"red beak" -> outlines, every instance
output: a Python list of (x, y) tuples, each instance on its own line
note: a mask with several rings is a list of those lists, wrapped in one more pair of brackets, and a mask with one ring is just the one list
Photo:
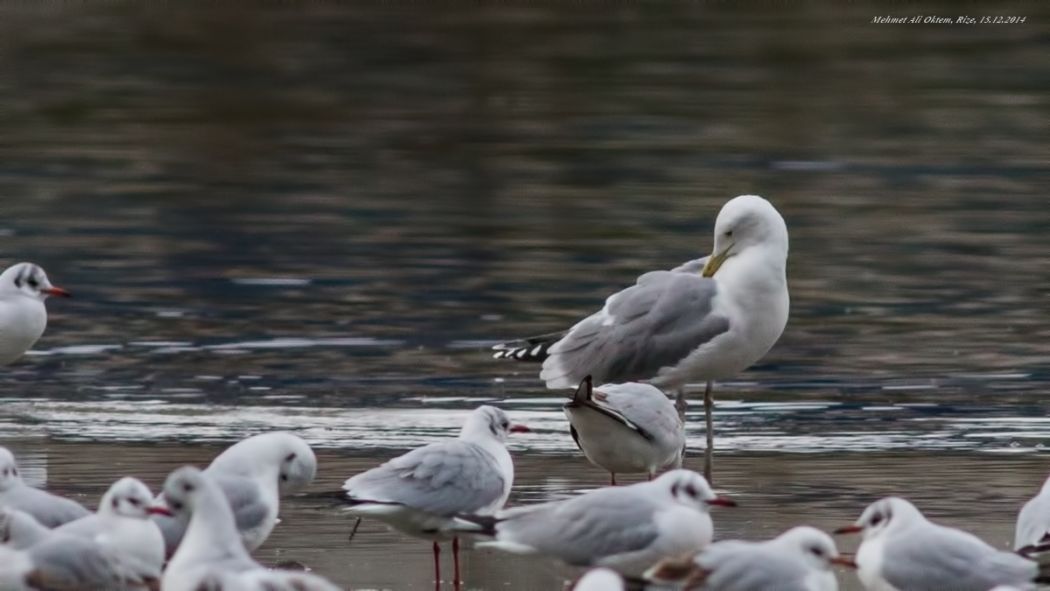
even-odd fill
[(863, 527), (856, 525), (850, 525), (836, 529), (833, 533), (837, 535), (842, 534), (848, 534), (859, 533), (863, 531)]
[(62, 297), (72, 297), (72, 294), (68, 291), (62, 288), (53, 286), (53, 287), (41, 290), (41, 292), (45, 293), (51, 296)]
[(512, 424), (508, 430), (511, 433), (530, 433), (531, 429), (524, 425), (518, 424)]
[(728, 507), (736, 507), (737, 505), (736, 501), (724, 496), (719, 496), (712, 499), (706, 501), (707, 505), (712, 505)]
[(853, 556), (844, 555), (840, 555), (840, 556), (830, 559), (831, 563), (853, 569), (859, 568), (855, 561)]
[(147, 514), (153, 514), (169, 516), (173, 516), (173, 514), (167, 507), (159, 506), (151, 506), (147, 508)]

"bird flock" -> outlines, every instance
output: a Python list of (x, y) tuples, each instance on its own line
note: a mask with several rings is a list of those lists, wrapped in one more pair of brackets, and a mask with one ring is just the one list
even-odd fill
[[(712, 512), (737, 506), (735, 501), (712, 490), (713, 382), (737, 374), (762, 358), (784, 332), (790, 308), (786, 276), (789, 232), (779, 212), (761, 196), (744, 195), (726, 202), (716, 219), (712, 255), (670, 269), (645, 273), (634, 284), (608, 297), (602, 308), (564, 331), (495, 345), (495, 357), (542, 364), (539, 376), (549, 389), (564, 390), (571, 436), (587, 460), (609, 472), (610, 485), (557, 501), (506, 507), (514, 482), (514, 463), (506, 445), (512, 434), (529, 431), (500, 408), (484, 405), (470, 411), (457, 438), (427, 444), (347, 479), (340, 490), (329, 493), (351, 517), (374, 520), (432, 544), (435, 584), (441, 585), (441, 542), (451, 542), (454, 586), (461, 586), (460, 546), (547, 557), (580, 570), (575, 590), (613, 591), (631, 588), (743, 591), (832, 591), (838, 588), (834, 568), (854, 569), (861, 584), (871, 591), (976, 591), (1030, 589), (1050, 579), (1050, 570), (1039, 560), (1050, 552), (1050, 480), (1019, 513), (1013, 551), (1000, 550), (969, 533), (933, 523), (905, 498), (889, 497), (874, 502), (833, 534), (863, 536), (855, 556), (840, 553), (831, 534), (801, 524), (768, 541), (716, 540)], [(110, 486), (92, 513), (78, 503), (25, 483), (13, 453), (0, 446), (0, 591), (164, 590), (169, 591), (328, 591), (339, 587), (311, 572), (267, 568), (250, 557), (279, 524), (280, 498), (309, 486), (317, 474), (317, 458), (308, 444), (293, 433), (271, 432), (252, 436), (229, 447), (203, 469), (185, 465), (168, 475), (157, 495), (138, 479), (123, 475)], [(32, 347), (47, 326), (46, 298), (70, 293), (51, 284), (41, 267), (21, 262), (0, 274), (0, 364), (12, 363)], [(705, 475), (683, 468), (687, 385), (704, 383)], [(616, 474), (643, 473), (645, 481), (617, 487)]]

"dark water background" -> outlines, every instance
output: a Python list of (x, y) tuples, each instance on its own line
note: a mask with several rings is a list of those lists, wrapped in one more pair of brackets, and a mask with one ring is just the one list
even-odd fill
[[(1049, 258), (1050, 12), (1040, 3), (997, 3), (994, 13), (1028, 15), (1024, 25), (872, 25), (876, 14), (992, 14), (983, 4), (898, 4), (889, 9), (799, 3), (763, 9), (704, 3), (666, 5), (508, 4), (457, 9), (444, 5), (285, 3), (195, 5), (104, 3), (0, 3), (0, 262), (37, 261), (77, 299), (50, 302), (51, 325), (33, 353), (0, 373), (0, 433), (55, 485), (92, 498), (119, 474), (133, 469), (154, 483), (181, 461), (207, 462), (220, 444), (269, 428), (294, 429), (325, 452), (320, 486), (328, 487), (400, 450), (455, 433), (465, 409), (496, 401), (538, 430), (515, 444), (522, 484), (513, 501), (537, 500), (600, 484), (605, 477), (578, 458), (566, 433), (559, 394), (544, 391), (531, 368), (492, 361), (485, 348), (497, 340), (564, 328), (644, 271), (706, 254), (714, 217), (724, 200), (741, 193), (762, 193), (782, 211), (791, 231), (791, 320), (781, 341), (756, 368), (717, 388), (718, 485), (753, 501), (751, 509), (716, 515), (719, 536), (760, 537), (805, 520), (829, 528), (884, 492), (911, 493), (933, 514), (1005, 544), (1015, 510), (1048, 471), (1041, 450), (1050, 437), (1050, 265)], [(428, 546), (371, 527), (346, 550), (344, 520), (304, 499), (294, 501), (263, 556), (293, 553), (342, 584), (363, 588), (428, 587)], [(467, 585), (479, 588), (556, 589), (554, 566), (471, 553)], [(699, 445), (703, 432), (691, 411), (690, 439)]]

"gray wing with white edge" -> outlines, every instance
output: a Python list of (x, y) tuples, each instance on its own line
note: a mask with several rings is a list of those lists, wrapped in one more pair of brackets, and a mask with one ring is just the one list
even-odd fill
[(684, 427), (672, 402), (662, 391), (651, 385), (633, 382), (622, 384), (604, 384), (595, 389), (600, 393), (595, 397), (595, 403), (614, 409), (647, 434), (650, 439), (659, 442), (662, 446), (681, 447), (685, 442)]
[(713, 544), (696, 557), (695, 561), (708, 575), (704, 578), (705, 588), (716, 589), (724, 591), (765, 591), (771, 589), (782, 591), (809, 591), (807, 576), (809, 571), (800, 558), (774, 551), (764, 545), (731, 540)]
[(238, 531), (242, 532), (262, 526), (269, 514), (269, 507), (263, 497), (258, 485), (252, 478), (233, 476), (213, 476), (213, 480), (218, 484), (226, 497), (233, 512)]
[(931, 524), (900, 533), (892, 544), (886, 544), (882, 569), (884, 578), (896, 588), (917, 591), (942, 591), (949, 588), (955, 591), (985, 591), (999, 585), (1027, 587), (1037, 573), (1038, 567), (1036, 563), (1009, 552), (999, 551), (969, 533)]
[(450, 516), (460, 513), (476, 513), (487, 509), (504, 498), (506, 488), (511, 484), (505, 482), (495, 458), (479, 446), (463, 441), (455, 440), (430, 444), (393, 459), (378, 467), (348, 479), (343, 486), (348, 498), (354, 501), (369, 501), (400, 504), (440, 516)]
[(572, 388), (590, 374), (596, 383), (637, 381), (649, 379), (657, 375), (662, 368), (674, 366), (697, 348), (730, 329), (727, 317), (713, 312), (713, 304), (718, 288), (714, 280), (695, 274), (671, 271), (654, 271), (641, 276), (634, 285), (609, 297), (602, 310), (577, 323), (566, 336), (550, 348), (548, 357), (544, 362), (541, 377), (549, 388)]
[(646, 549), (657, 539), (659, 532), (653, 520), (653, 504), (630, 492), (624, 494), (625, 489), (601, 489), (569, 500), (516, 508), (504, 512), (496, 526), (495, 540), (517, 546), (528, 546), (543, 554), (556, 557), (571, 565), (586, 566), (603, 557)]

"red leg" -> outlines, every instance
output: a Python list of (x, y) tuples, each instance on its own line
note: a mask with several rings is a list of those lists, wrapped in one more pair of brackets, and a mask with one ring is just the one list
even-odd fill
[(654, 476), (652, 472), (649, 472), (648, 475), (648, 480), (651, 481), (653, 480)]
[(617, 485), (615, 473), (610, 472), (610, 484), (611, 486), (615, 486)]
[(441, 576), (440, 573), (440, 547), (438, 542), (434, 540), (433, 545), (434, 567), (435, 577), (435, 581), (438, 589), (440, 589)]
[(452, 545), (454, 561), (454, 587), (458, 590), (461, 580), (459, 556), (459, 544), (458, 537), (454, 537), (453, 540)]

